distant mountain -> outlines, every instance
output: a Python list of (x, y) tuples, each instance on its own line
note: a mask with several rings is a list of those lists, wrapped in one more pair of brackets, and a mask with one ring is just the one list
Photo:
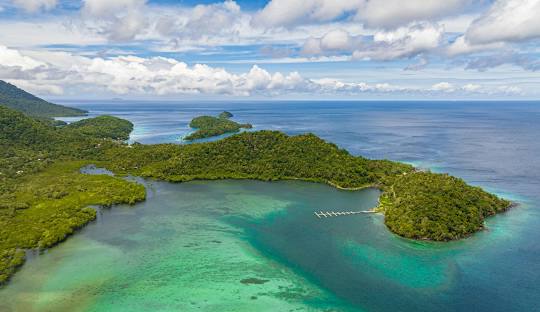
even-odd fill
[(84, 116), (88, 111), (50, 103), (27, 92), (9, 83), (0, 80), (0, 105), (22, 112), (29, 116), (43, 118), (59, 117), (78, 116)]

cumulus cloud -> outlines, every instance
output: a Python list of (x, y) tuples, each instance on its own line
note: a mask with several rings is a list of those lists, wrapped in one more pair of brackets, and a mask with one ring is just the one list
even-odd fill
[(50, 10), (56, 7), (58, 3), (58, 0), (12, 0), (13, 4), (17, 7), (21, 8), (26, 11), (30, 13), (35, 13), (44, 10)]
[(7, 67), (16, 67), (22, 70), (28, 70), (45, 65), (45, 63), (36, 60), (30, 57), (22, 55), (18, 50), (8, 48), (0, 45), (0, 65)]
[(468, 0), (409, 0), (405, 1), (401, 0), (371, 0), (369, 1), (363, 1), (357, 13), (357, 19), (363, 22), (368, 26), (373, 27), (394, 28), (416, 21), (424, 21), (451, 15), (464, 11), (472, 1)]
[(482, 43), (477, 44), (469, 42), (465, 36), (460, 36), (446, 48), (446, 52), (449, 56), (453, 56), (478, 52), (483, 51), (494, 50), (498, 50), (504, 48), (505, 44), (501, 42), (486, 43), (482, 44)]
[(300, 1), (278, 0), (272, 0), (260, 11), (255, 16), (253, 22), (256, 26), (273, 27), (277, 27), (281, 26), (285, 27), (295, 25), (302, 23), (331, 21), (342, 16), (347, 13), (357, 11), (363, 0), (308, 0)]
[(85, 0), (81, 11), (86, 27), (90, 28), (106, 36), (113, 41), (125, 41), (133, 39), (145, 29), (147, 25), (147, 20), (144, 11), (147, 0), (117, 0), (113, 1), (107, 0)]
[(436, 0), (337, 0), (306, 0), (302, 1), (272, 0), (257, 14), (254, 20), (254, 24), (269, 27), (283, 26), (285, 27), (305, 23), (324, 22), (337, 20), (349, 16), (353, 16), (354, 20), (364, 23), (367, 27), (380, 28), (394, 28), (417, 21), (424, 21), (454, 15), (465, 10), (472, 0), (448, 0), (444, 1)]
[(523, 68), (523, 69), (531, 71), (540, 71), (540, 59), (536, 57), (525, 54), (510, 53), (504, 53), (493, 55), (472, 58), (467, 61), (466, 69), (473, 69), (481, 71), (485, 71), (492, 68), (504, 65), (511, 65)]
[(454, 86), (450, 83), (446, 82), (439, 82), (441, 83), (434, 84), (430, 89), (430, 90), (435, 91), (449, 92), (453, 92), (456, 90)]
[(106, 58), (78, 56), (65, 52), (24, 52), (0, 46), (0, 77), (34, 92), (41, 93), (57, 94), (77, 92), (81, 89), (90, 92), (138, 95), (173, 95), (194, 94), (244, 96), (260, 95), (264, 96), (301, 94), (318, 95), (358, 95), (366, 93), (385, 94), (391, 93), (428, 94), (458, 94), (464, 92), (479, 94), (499, 93), (508, 94), (517, 90), (515, 86), (502, 86), (496, 89), (489, 89), (471, 84), (460, 86), (446, 82), (437, 83), (430, 87), (402, 86), (386, 83), (346, 82), (331, 78), (313, 79), (305, 78), (297, 72), (284, 73), (276, 72), (272, 73), (256, 65), (246, 72), (240, 73), (232, 73), (222, 68), (200, 64), (190, 65), (172, 58), (156, 57), (119, 56)]
[(414, 23), (405, 27), (401, 27), (391, 31), (385, 31), (377, 32), (373, 37), (373, 43), (363, 47), (354, 51), (353, 58), (358, 59), (366, 59), (389, 60), (398, 58), (411, 57), (418, 55), (424, 52), (438, 48), (443, 37), (444, 29), (442, 26), (436, 24), (424, 22), (425, 23)]
[(255, 31), (250, 24), (251, 15), (242, 12), (240, 7), (235, 1), (227, 0), (223, 2), (191, 7), (177, 6), (161, 6), (153, 4), (148, 4), (146, 0), (121, 0), (117, 1), (101, 0), (85, 0), (81, 13), (83, 20), (78, 26), (92, 33), (96, 33), (106, 37), (110, 41), (151, 41), (156, 42), (156, 51), (183, 51), (200, 46), (213, 46), (221, 44), (234, 44), (245, 43), (248, 38), (260, 36), (265, 30)]
[(317, 55), (330, 54), (342, 52), (350, 51), (354, 49), (358, 38), (352, 37), (347, 31), (340, 29), (336, 29), (330, 31), (320, 38), (314, 38), (312, 37), (305, 41), (302, 49), (302, 53), (308, 55)]
[(468, 41), (478, 44), (483, 44), (504, 41), (521, 41), (533, 38), (540, 38), (540, 0), (497, 0), (487, 12), (474, 21), (466, 33), (466, 37)]
[(64, 87), (83, 86), (110, 91), (119, 94), (153, 94), (157, 95), (176, 94), (224, 94), (246, 96), (252, 94), (269, 94), (291, 90), (299, 92), (309, 87), (310, 82), (294, 72), (288, 74), (276, 73), (272, 74), (256, 66), (252, 67), (248, 72), (240, 74), (233, 74), (224, 69), (201, 64), (190, 66), (183, 62), (168, 58), (158, 57), (144, 58), (133, 56), (121, 56), (108, 58), (75, 56), (68, 53), (61, 53), (57, 55), (49, 53), (41, 56), (48, 60), (42, 61), (23, 54), (16, 50), (0, 46), (0, 79), (7, 79), (33, 86), (32, 90), (48, 90), (56, 94), (61, 93)]
[[(165, 15), (155, 11), (150, 18), (152, 27), (159, 36), (170, 39), (167, 44), (169, 49), (174, 50), (180, 49), (186, 45), (206, 45), (211, 46), (221, 44), (238, 44), (240, 40), (246, 40), (254, 35), (254, 31), (250, 25), (250, 16), (242, 12), (239, 5), (233, 1), (228, 0), (224, 2), (205, 5), (198, 5), (192, 8), (184, 8)], [(258, 32), (256, 36), (260, 35), (263, 32)]]
[(349, 52), (353, 59), (374, 60), (388, 60), (412, 57), (420, 54), (424, 52), (438, 48), (441, 42), (444, 32), (443, 26), (425, 22), (423, 23), (415, 23), (389, 31), (378, 31), (371, 37), (353, 36), (343, 30), (339, 29), (331, 31), (319, 38), (310, 38), (304, 42), (302, 49), (302, 54), (313, 55), (331, 55), (340, 54), (344, 52)]
[(145, 5), (146, 0), (113, 0), (115, 1), (107, 0), (84, 0), (84, 4), (82, 10), (84, 14), (96, 17), (108, 17), (113, 16), (123, 11), (127, 11), (135, 9)]

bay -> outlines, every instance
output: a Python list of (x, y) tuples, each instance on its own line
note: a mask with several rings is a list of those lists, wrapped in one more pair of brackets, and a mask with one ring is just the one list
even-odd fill
[(152, 182), (149, 201), (133, 207), (115, 207), (104, 212), (104, 216), (62, 244), (28, 262), (8, 286), (0, 291), (0, 307), (7, 311), (145, 311), (149, 310), (164, 311), (254, 311), (322, 310), (345, 311), (535, 311), (540, 292), (540, 218), (538, 201), (540, 197), (540, 142), (540, 102), (194, 102), (172, 103), (126, 102), (67, 103), (90, 110), (92, 114), (110, 114), (131, 120), (136, 125), (131, 140), (149, 144), (168, 142), (183, 144), (181, 137), (189, 133), (188, 120), (200, 114), (216, 114), (224, 110), (232, 112), (235, 120), (252, 123), (255, 130), (272, 129), (294, 134), (312, 132), (356, 154), (407, 162), (439, 172), (448, 172), (519, 203), (519, 207), (487, 220), (487, 230), (460, 241), (448, 243), (415, 242), (397, 237), (389, 232), (378, 215), (362, 215), (319, 220), (312, 213), (318, 210), (359, 210), (376, 205), (377, 193), (374, 189), (355, 192), (339, 191), (324, 185), (296, 182), (217, 181), (176, 184)]

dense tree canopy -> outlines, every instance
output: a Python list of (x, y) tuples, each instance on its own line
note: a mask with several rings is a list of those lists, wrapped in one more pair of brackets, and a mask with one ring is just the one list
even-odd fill
[[(24, 249), (49, 247), (62, 240), (79, 228), (95, 218), (95, 211), (87, 207), (91, 205), (110, 205), (118, 203), (132, 203), (145, 199), (145, 191), (143, 186), (116, 177), (83, 175), (79, 173), (79, 168), (87, 163), (84, 159), (98, 159), (104, 150), (123, 143), (110, 139), (126, 137), (126, 121), (119, 119), (99, 118), (90, 122), (86, 122), (84, 127), (55, 127), (46, 122), (30, 118), (21, 113), (0, 106), (0, 284), (5, 281), (24, 260)], [(104, 137), (102, 129), (108, 129)]]
[(129, 139), (129, 136), (133, 129), (133, 124), (126, 120), (111, 116), (100, 116), (90, 119), (84, 119), (70, 124), (66, 127), (76, 129), (86, 135), (99, 138), (108, 138), (116, 140), (125, 140)]
[(200, 116), (193, 119), (190, 123), (190, 127), (194, 128), (197, 130), (184, 138), (186, 140), (193, 140), (211, 137), (221, 135), (226, 133), (230, 133), (239, 132), (241, 128), (252, 128), (252, 124), (241, 124), (228, 119), (233, 116), (231, 113), (225, 111), (220, 114), (219, 117), (207, 116)]
[(226, 119), (234, 117), (233, 116), (233, 114), (227, 111), (224, 111), (217, 116), (220, 118), (226, 118)]

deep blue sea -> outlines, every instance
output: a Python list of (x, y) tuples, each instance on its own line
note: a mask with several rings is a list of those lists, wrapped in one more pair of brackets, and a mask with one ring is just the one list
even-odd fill
[[(243, 229), (246, 241), (263, 256), (294, 272), (349, 308), (372, 311), (540, 311), (540, 102), (421, 101), (417, 102), (317, 102), (309, 101), (257, 102), (241, 101), (164, 103), (158, 102), (111, 101), (107, 102), (73, 102), (61, 103), (86, 109), (93, 115), (109, 114), (130, 120), (136, 125), (130, 140), (149, 144), (171, 142), (183, 144), (182, 137), (191, 131), (188, 124), (193, 117), (204, 114), (214, 115), (226, 110), (234, 114), (234, 121), (253, 123), (253, 131), (266, 129), (283, 131), (292, 135), (311, 132), (346, 149), (355, 155), (406, 162), (437, 172), (446, 172), (519, 203), (518, 207), (487, 220), (487, 230), (460, 241), (448, 243), (428, 243), (409, 241), (389, 234), (380, 221), (372, 220), (357, 224), (370, 229), (357, 231), (361, 239), (339, 249), (346, 255), (341, 258), (333, 254), (337, 249), (309, 245), (309, 237), (287, 239), (279, 233), (302, 237), (302, 226), (309, 228), (309, 224), (294, 224), (294, 213), (289, 219), (282, 215), (248, 225), (245, 221), (229, 220), (233, 225)], [(207, 191), (229, 189), (239, 192), (238, 188), (251, 193), (250, 187), (264, 189), (266, 184), (247, 186), (242, 184), (220, 185), (217, 181), (215, 186), (205, 186)], [(303, 186), (299, 186), (297, 201), (305, 201), (305, 205), (315, 205)], [(354, 259), (354, 267), (332, 267), (329, 258), (340, 266), (346, 259)], [(317, 257), (305, 258), (300, 250), (304, 247)], [(355, 227), (354, 222), (344, 225), (332, 225), (337, 234), (340, 227)], [(327, 310), (340, 311), (337, 307), (325, 302)], [(326, 266), (324, 272), (317, 270), (318, 264)], [(286, 193), (283, 188), (269, 193)]]
[(196, 102), (174, 103), (119, 101), (105, 102), (67, 102), (63, 104), (88, 109), (91, 116), (109, 114), (130, 120), (136, 125), (130, 140), (148, 144), (159, 143), (182, 142), (182, 137), (193, 131), (187, 126), (193, 117), (204, 114), (217, 114), (226, 109), (235, 115), (233, 120), (252, 123), (255, 130), (280, 130), (292, 135), (311, 132), (346, 149), (356, 155), (410, 162), (437, 171), (447, 172), (465, 178), (468, 182), (497, 190), (525, 196), (540, 196), (540, 141), (540, 102), (465, 102), (461, 101), (389, 102), (305, 102), (301, 101), (287, 102)]

